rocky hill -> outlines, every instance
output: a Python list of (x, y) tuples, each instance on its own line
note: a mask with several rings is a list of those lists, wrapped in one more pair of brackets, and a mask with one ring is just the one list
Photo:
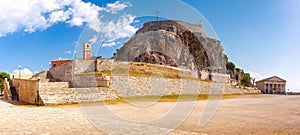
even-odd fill
[(136, 33), (120, 50), (119, 49), (114, 57), (114, 61), (142, 62), (154, 64), (166, 65), (171, 66), (189, 69), (198, 71), (198, 77), (201, 78), (201, 72), (204, 68), (210, 71), (210, 72), (225, 73), (226, 69), (227, 56), (223, 52), (223, 48), (220, 41), (207, 37), (201, 25), (190, 24), (182, 21), (165, 20), (163, 21), (157, 21), (145, 23), (143, 27), (139, 30)]

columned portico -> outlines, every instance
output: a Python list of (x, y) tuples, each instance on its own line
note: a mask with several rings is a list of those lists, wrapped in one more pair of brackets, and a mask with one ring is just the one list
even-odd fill
[(263, 92), (261, 93), (270, 94), (283, 94), (287, 91), (285, 90), (286, 82), (286, 81), (276, 76), (275, 76), (273, 77), (272, 77), (258, 81), (256, 83), (257, 88), (258, 88)]

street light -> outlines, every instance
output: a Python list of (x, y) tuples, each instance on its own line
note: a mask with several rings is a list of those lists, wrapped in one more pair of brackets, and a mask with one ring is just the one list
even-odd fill
[(21, 65), (17, 66), (19, 67), (19, 79), (21, 79)]
[(76, 59), (76, 51), (74, 51), (74, 59)]

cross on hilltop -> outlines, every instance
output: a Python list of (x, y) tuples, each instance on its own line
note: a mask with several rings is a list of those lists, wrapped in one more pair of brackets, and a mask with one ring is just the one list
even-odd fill
[(155, 13), (156, 15), (156, 21), (158, 21), (158, 17), (159, 11), (157, 9)]

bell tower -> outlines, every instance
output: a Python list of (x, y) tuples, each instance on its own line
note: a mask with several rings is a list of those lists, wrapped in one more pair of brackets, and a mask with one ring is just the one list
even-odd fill
[(88, 42), (84, 42), (83, 45), (83, 51), (82, 49), (83, 53), (83, 59), (90, 59), (91, 57), (92, 49), (91, 48), (91, 44)]

